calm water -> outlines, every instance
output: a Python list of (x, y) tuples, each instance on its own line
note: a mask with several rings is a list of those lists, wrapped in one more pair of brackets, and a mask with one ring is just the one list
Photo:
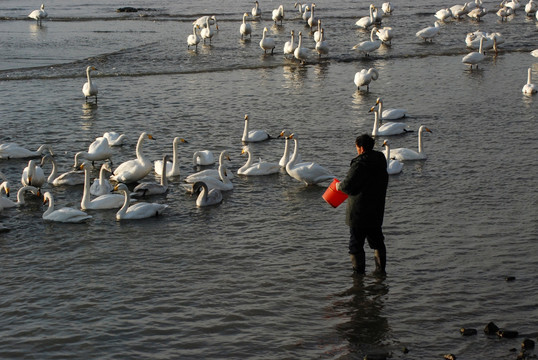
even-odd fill
[[(127, 143), (114, 151), (114, 164), (133, 158), (137, 139), (143, 130), (157, 138), (143, 149), (155, 161), (172, 152), (172, 138), (180, 135), (190, 142), (179, 147), (182, 177), (196, 171), (191, 160), (194, 150), (230, 151), (234, 171), (247, 160), (240, 155), (244, 113), (249, 114), (252, 128), (262, 128), (276, 135), (285, 128), (298, 134), (302, 159), (318, 162), (342, 179), (354, 154), (354, 137), (373, 128), (373, 115), (367, 111), (382, 96), (386, 107), (406, 108), (411, 115), (405, 120), (413, 130), (425, 124), (434, 132), (423, 135), (427, 161), (405, 163), (403, 174), (390, 177), (384, 227), (388, 251), (387, 279), (352, 279), (347, 251), (348, 230), (344, 222), (344, 205), (334, 210), (321, 199), (326, 185), (306, 187), (283, 173), (265, 177), (235, 177), (234, 190), (226, 193), (220, 206), (199, 209), (175, 178), (167, 195), (148, 199), (170, 205), (163, 217), (133, 222), (115, 222), (115, 210), (89, 211), (94, 218), (86, 224), (44, 223), (41, 218), (44, 209), (38, 200), (27, 199), (28, 205), (19, 209), (5, 209), (0, 215), (1, 224), (12, 231), (0, 235), (0, 358), (96, 358), (103, 359), (174, 358), (315, 358), (362, 359), (367, 353), (390, 353), (395, 359), (434, 359), (453, 352), (460, 359), (514, 359), (524, 336), (537, 340), (538, 194), (535, 155), (538, 151), (537, 98), (521, 95), (529, 66), (538, 80), (538, 61), (528, 53), (538, 47), (538, 24), (521, 11), (504, 23), (494, 14), (495, 1), (483, 4), (490, 12), (479, 24), (468, 19), (443, 24), (440, 35), (429, 45), (415, 37), (416, 31), (433, 24), (435, 11), (450, 5), (437, 0), (396, 4), (396, 11), (382, 22), (396, 31), (392, 47), (382, 47), (366, 60), (350, 48), (370, 35), (354, 28), (355, 20), (367, 14), (369, 2), (317, 1), (316, 14), (323, 20), (331, 55), (319, 61), (314, 51), (305, 67), (283, 58), (282, 48), (291, 30), (304, 31), (307, 48), (315, 45), (292, 3), (284, 3), (286, 18), (282, 27), (274, 27), (268, 13), (280, 3), (260, 2), (265, 18), (253, 24), (252, 41), (239, 40), (240, 14), (253, 8), (253, 2), (133, 1), (127, 5), (154, 10), (132, 14), (114, 12), (118, 5), (103, 1), (85, 2), (51, 1), (45, 4), (49, 17), (41, 27), (25, 17), (40, 4), (13, 0), (0, 2), (0, 143), (17, 142), (35, 150), (42, 143), (52, 144), (62, 173), (71, 167), (74, 155), (107, 130), (127, 134)], [(471, 50), (465, 47), (465, 34), (477, 30), (501, 33), (505, 40), (497, 57), (490, 52), (478, 71), (470, 72), (460, 59)], [(188, 52), (186, 42), (193, 19), (206, 14), (216, 14), (220, 30), (210, 44)], [(81, 90), (88, 64), (98, 67), (93, 79), (99, 88), (99, 105), (86, 105)], [(82, 187), (49, 187), (58, 206), (80, 206)], [(254, 145), (255, 156), (277, 162), (283, 151), (284, 141), (277, 139)], [(3, 160), (0, 165), (15, 195), (26, 160)], [(379, 70), (379, 79), (371, 84), (369, 93), (357, 91), (353, 82), (354, 72), (373, 67)], [(516, 340), (484, 336), (482, 329), (489, 321), (522, 334)], [(258, 45), (264, 25), (278, 42), (274, 56), (265, 56)], [(392, 147), (416, 147), (417, 131), (390, 139)], [(461, 337), (460, 327), (477, 327), (478, 336)], [(368, 250), (367, 269), (373, 269), (373, 254)], [(145, 181), (160, 181), (152, 172)]]

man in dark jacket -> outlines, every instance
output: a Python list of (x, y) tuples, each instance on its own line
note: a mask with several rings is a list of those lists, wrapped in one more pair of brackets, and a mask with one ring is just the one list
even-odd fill
[(350, 168), (344, 180), (337, 184), (337, 189), (345, 192), (348, 196), (346, 215), (346, 223), (350, 228), (350, 234), (349, 251), (354, 271), (359, 274), (365, 274), (365, 261), (364, 242), (366, 238), (370, 248), (374, 249), (376, 268), (376, 274), (385, 275), (386, 255), (386, 250), (382, 228), (384, 213), (386, 191), (388, 183), (387, 164), (384, 154), (378, 151), (373, 150), (375, 140), (367, 134), (357, 136), (355, 143), (359, 155), (351, 161)]

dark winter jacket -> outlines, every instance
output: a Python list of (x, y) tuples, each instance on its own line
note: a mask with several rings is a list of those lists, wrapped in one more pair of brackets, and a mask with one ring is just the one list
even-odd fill
[(388, 183), (387, 164), (384, 154), (378, 151), (370, 150), (358, 156), (351, 161), (350, 168), (345, 178), (341, 184), (341, 190), (348, 195), (346, 215), (346, 224), (350, 226), (365, 227), (382, 227), (384, 212), (386, 191)]

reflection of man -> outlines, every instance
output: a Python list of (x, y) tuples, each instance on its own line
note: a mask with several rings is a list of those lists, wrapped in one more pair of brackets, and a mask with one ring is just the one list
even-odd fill
[(387, 164), (384, 154), (378, 151), (373, 150), (374, 139), (366, 133), (357, 137), (355, 143), (358, 156), (351, 161), (350, 168), (344, 180), (336, 185), (337, 189), (347, 194), (348, 198), (346, 214), (346, 223), (350, 228), (350, 234), (349, 251), (353, 267), (355, 273), (365, 274), (365, 261), (364, 242), (366, 238), (370, 248), (374, 249), (376, 268), (375, 273), (385, 275), (386, 259), (386, 250), (382, 228), (384, 212), (386, 191), (388, 183)]

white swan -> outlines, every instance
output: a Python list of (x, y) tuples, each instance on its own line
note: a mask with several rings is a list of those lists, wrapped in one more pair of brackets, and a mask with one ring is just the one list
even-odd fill
[(531, 76), (532, 72), (532, 68), (528, 68), (528, 78), (527, 83), (523, 86), (522, 91), (522, 93), (527, 95), (531, 95), (538, 92), (538, 86), (534, 84), (532, 84), (532, 80)]
[(467, 16), (474, 20), (479, 21), (481, 20), (481, 17), (485, 16), (487, 13), (486, 9), (482, 7), (478, 8), (476, 8), (472, 10), (467, 13)]
[(46, 18), (48, 15), (48, 14), (44, 9), (44, 4), (41, 4), (41, 5), (40, 9), (34, 10), (28, 15), (28, 17), (36, 20), (38, 24), (41, 24), (42, 23), (42, 19)]
[(260, 9), (258, 1), (255, 1), (255, 6), (251, 11), (251, 15), (255, 18), (260, 18), (261, 16), (261, 7)]
[[(18, 204), (7, 198), (8, 198), (10, 193), (9, 182), (6, 180), (0, 184), (0, 209), (10, 208), (12, 207), (16, 207)], [(2, 197), (2, 189), (5, 193), (7, 197)], [(34, 187), (30, 187), (36, 189), (37, 192), (37, 190), (38, 189)], [(30, 188), (29, 186), (25, 186), (25, 187)]]
[(195, 20), (192, 24), (198, 26), (198, 28), (204, 28), (208, 27), (208, 23), (210, 25), (215, 25), (216, 30), (219, 30), (217, 20), (215, 15), (211, 16), (206, 15), (199, 18)]
[[(233, 189), (233, 184), (227, 176), (226, 171), (226, 166), (219, 166), (218, 170), (219, 172), (219, 178), (215, 178), (211, 176), (204, 177), (200, 177), (185, 179), (188, 183), (194, 183), (198, 181), (203, 181), (207, 185), (209, 189), (217, 189), (221, 191), (228, 191)], [(188, 191), (192, 192), (192, 187)]]
[(291, 37), (290, 41), (285, 42), (284, 46), (283, 51), (285, 55), (293, 55), (296, 47), (294, 43), (294, 30), (291, 30)]
[(259, 44), (260, 46), (264, 51), (264, 53), (267, 53), (267, 50), (271, 50), (271, 54), (273, 54), (274, 49), (276, 45), (275, 39), (265, 36), (268, 30), (266, 26), (263, 31), (263, 35), (261, 40)]
[(280, 165), (277, 163), (272, 163), (260, 160), (258, 162), (254, 163), (251, 151), (249, 146), (244, 146), (242, 150), (241, 154), (248, 153), (248, 159), (246, 163), (242, 167), (237, 170), (237, 174), (242, 175), (256, 176), (257, 175), (267, 175), (274, 174), (280, 172)]
[(419, 30), (416, 34), (416, 36), (421, 38), (425, 41), (431, 40), (429, 41), (433, 43), (433, 38), (440, 33), (440, 24), (437, 20), (433, 26), (424, 28), (425, 29)]
[(521, 7), (519, 0), (512, 0), (505, 3), (506, 8), (507, 7), (510, 8), (514, 11), (514, 15), (517, 9)]
[(109, 146), (122, 146), (124, 140), (126, 136), (124, 134), (120, 134), (116, 132), (112, 131), (110, 132), (105, 132), (102, 136), (108, 140)]
[(459, 19), (463, 16), (467, 14), (469, 12), (468, 7), (468, 3), (463, 4), (465, 5), (455, 5), (450, 8), (451, 11), (454, 19)]
[(376, 35), (383, 43), (387, 44), (391, 44), (391, 41), (394, 36), (394, 32), (392, 28), (390, 27), (384, 27), (382, 28), (377, 30)]
[(15, 143), (5, 143), (0, 145), (0, 159), (10, 159), (29, 158), (42, 156), (44, 152), (48, 150), (51, 155), (54, 155), (52, 149), (49, 145), (41, 145), (36, 151), (32, 151), (25, 148)]
[(92, 216), (80, 210), (72, 208), (66, 207), (56, 210), (53, 197), (50, 192), (45, 192), (44, 197), (44, 204), (49, 203), (48, 209), (44, 212), (42, 216), (43, 220), (59, 222), (74, 223), (78, 223), (86, 220), (92, 218)]
[(54, 186), (59, 186), (66, 185), (71, 186), (80, 185), (84, 183), (84, 176), (83, 172), (77, 171), (69, 171), (65, 173), (58, 175), (57, 172), (57, 163), (55, 158), (48, 154), (42, 158), (41, 163), (42, 168), (45, 162), (45, 161), (49, 160), (52, 164), (52, 171), (46, 181)]
[(314, 41), (315, 43), (319, 42), (321, 34), (322, 24), (321, 18), (320, 20), (319, 18), (317, 26), (317, 30), (315, 31), (313, 35)]
[(529, 0), (529, 1), (525, 6), (525, 11), (527, 16), (532, 16), (537, 11), (538, 7), (537, 3), (533, 0)]
[(536, 49), (532, 51), (531, 52), (530, 54), (535, 57), (538, 57), (538, 49)]
[(374, 124), (372, 132), (372, 137), (381, 136), (386, 136), (397, 135), (402, 134), (408, 132), (406, 123), (396, 122), (387, 122), (382, 125), (380, 124), (379, 115), (379, 111), (375, 111), (375, 107), (372, 107), (368, 112), (374, 112)]
[(299, 32), (298, 38), (299, 38), (297, 47), (294, 51), (294, 57), (302, 63), (305, 64), (308, 57), (308, 52), (307, 48), (302, 47), (302, 32)]
[(187, 38), (188, 50), (190, 50), (190, 46), (195, 46), (195, 50), (197, 50), (197, 45), (199, 44), (200, 40), (200, 38), (197, 33), (198, 25), (193, 25), (193, 30), (192, 34), (189, 34)]
[(355, 24), (355, 25), (364, 29), (366, 29), (372, 25), (374, 24), (373, 12), (375, 8), (376, 7), (372, 4), (370, 4), (369, 9), (369, 16), (360, 18)]
[(206, 20), (205, 27), (203, 27), (200, 33), (202, 39), (204, 44), (206, 39), (209, 39), (211, 45), (211, 43), (212, 37), (215, 35), (216, 31), (211, 28), (210, 25), (209, 21), (209, 17), (207, 17)]
[[(290, 143), (290, 136), (288, 135), (286, 130), (283, 130), (278, 137), (284, 137), (285, 139), (285, 143), (284, 152), (279, 162), (280, 167), (285, 169), (286, 165), (289, 161), (292, 158), (293, 154), (291, 151), (289, 143)], [(299, 153), (298, 155), (297, 153), (297, 158), (296, 162), (300, 163), (302, 160)]]
[(305, 10), (307, 10), (309, 8), (307, 4), (303, 4), (296, 2), (295, 1), (294, 8), (295, 8), (299, 9), (298, 10), (301, 17)]
[(441, 9), (436, 12), (434, 16), (439, 20), (444, 22), (445, 21), (452, 18), (452, 12), (450, 8), (444, 8), (446, 9)]
[(39, 188), (46, 182), (46, 178), (43, 171), (41, 167), (37, 166), (34, 160), (30, 160), (27, 166), (23, 170), (21, 178), (21, 182), (24, 186), (29, 185)]
[(242, 137), (242, 142), (258, 142), (266, 140), (270, 138), (269, 134), (266, 131), (262, 130), (249, 130), (249, 118), (247, 113), (244, 117), (245, 122), (244, 123), (244, 129)]
[(124, 199), (123, 205), (120, 210), (116, 214), (116, 219), (119, 220), (138, 219), (147, 218), (160, 215), (169, 205), (156, 203), (139, 202), (129, 207), (131, 201), (130, 196), (129, 190), (125, 184), (121, 183), (115, 186), (114, 190), (123, 193)]
[(378, 110), (379, 119), (381, 122), (385, 120), (394, 120), (406, 117), (407, 115), (407, 109), (397, 108), (383, 109), (384, 104), (382, 98), (377, 98), (376, 103), (375, 105), (379, 105)]
[(324, 31), (326, 31), (322, 28), (320, 31), (321, 33), (319, 41), (316, 43), (315, 48), (315, 49), (318, 53), (319, 57), (321, 57), (321, 55), (325, 55), (329, 53), (329, 47), (327, 41), (324, 40)]
[(215, 164), (215, 160), (213, 152), (209, 150), (202, 150), (194, 152), (193, 157), (193, 164), (194, 166), (201, 165), (203, 166)]
[(500, 17), (502, 22), (507, 20), (507, 17), (513, 14), (513, 10), (504, 6), (501, 3), (501, 7), (496, 13), (496, 15)]
[(137, 181), (143, 178), (151, 171), (152, 165), (151, 161), (143, 154), (142, 149), (143, 141), (147, 138), (151, 140), (154, 140), (153, 136), (144, 132), (139, 137), (136, 148), (136, 152), (137, 158), (127, 161), (123, 163), (115, 169), (113, 175), (109, 178), (114, 181), (128, 183)]
[(110, 164), (106, 161), (101, 167), (99, 174), (99, 177), (95, 179), (90, 187), (90, 194), (96, 196), (108, 194), (114, 189), (112, 185), (107, 178), (107, 173), (113, 173)]
[(390, 2), (386, 2), (382, 4), (382, 10), (385, 16), (386, 15), (391, 15), (394, 10), (394, 8)]
[(90, 193), (90, 171), (91, 163), (88, 161), (84, 161), (81, 167), (84, 171), (84, 180), (83, 195), (81, 201), (81, 209), (84, 210), (91, 209), (95, 210), (102, 209), (111, 209), (120, 208), (123, 203), (123, 196), (116, 194), (110, 194), (110, 193), (98, 196), (92, 200)]
[(401, 173), (404, 164), (398, 160), (390, 158), (390, 148), (388, 140), (384, 140), (384, 142), (382, 146), (385, 147), (386, 151), (385, 152), (385, 156), (387, 160), (387, 173), (390, 175), (398, 174)]
[(82, 91), (85, 97), (86, 103), (88, 100), (88, 98), (93, 96), (95, 98), (95, 102), (97, 102), (98, 88), (96, 87), (98, 86), (93, 83), (91, 78), (90, 73), (93, 69), (93, 71), (98, 70), (93, 66), (88, 66), (86, 70), (87, 80), (87, 82), (83, 84)]
[(248, 13), (245, 12), (243, 15), (243, 20), (241, 25), (240, 26), (240, 32), (242, 41), (248, 34), (250, 40), (251, 38), (252, 28), (250, 24), (251, 23), (246, 23), (246, 18), (248, 17)]
[[(132, 196), (139, 196), (160, 195), (166, 193), (168, 190), (168, 183), (167, 176), (161, 176), (161, 180), (160, 184), (154, 183), (148, 183), (146, 182), (138, 184), (133, 190)], [(170, 156), (165, 154), (161, 163), (161, 174), (166, 173), (166, 165)]]
[(189, 183), (193, 183), (202, 178), (208, 177), (212, 177), (216, 179), (220, 179), (220, 168), (222, 167), (226, 176), (230, 180), (234, 178), (233, 172), (227, 169), (227, 165), (226, 165), (225, 161), (231, 161), (227, 150), (222, 150), (219, 156), (219, 169), (207, 169), (197, 172), (186, 177), (185, 181)]
[(474, 64), (475, 65), (478, 70), (478, 64), (482, 61), (484, 60), (485, 56), (483, 52), (483, 49), (484, 37), (480, 37), (480, 44), (478, 52), (472, 52), (466, 55), (462, 58), (462, 63), (469, 65), (470, 65), (470, 70), (472, 70)]
[(468, 33), (465, 40), (467, 47), (474, 49), (478, 49), (480, 46), (480, 39), (484, 37), (483, 46), (483, 50), (487, 50), (493, 48), (497, 45), (502, 44), (504, 40), (501, 34), (497, 32), (493, 33), (486, 33), (479, 30), (474, 32)]
[(302, 18), (308, 25), (308, 20), (310, 16), (309, 17), (310, 11), (310, 7), (307, 6), (303, 12), (302, 17)]
[(217, 189), (213, 189), (209, 190), (206, 184), (202, 181), (199, 181), (193, 184), (193, 194), (199, 193), (195, 203), (198, 207), (202, 207), (214, 205), (219, 204), (223, 200), (221, 191)]
[[(175, 137), (173, 141), (173, 149), (172, 162), (168, 161), (166, 165), (166, 176), (169, 177), (179, 176), (180, 174), (179, 160), (178, 149), (178, 145), (181, 143), (187, 143), (186, 139), (178, 137)], [(154, 170), (157, 175), (162, 176), (162, 161), (157, 159), (154, 163)]]
[(418, 160), (422, 160), (427, 158), (427, 155), (424, 153), (422, 143), (422, 136), (423, 130), (432, 133), (431, 130), (424, 126), (420, 126), (418, 133), (418, 152), (414, 150), (407, 148), (399, 148), (391, 150), (391, 157), (397, 160), (401, 161)]
[(92, 161), (92, 165), (95, 161), (108, 160), (112, 161), (111, 159), (113, 151), (108, 142), (107, 138), (103, 137), (97, 137), (91, 144), (86, 152), (82, 151), (75, 154), (74, 167), (79, 167), (79, 159), (81, 158)]
[(29, 191), (35, 195), (36, 196), (41, 196), (39, 191), (40, 190), (35, 187), (31, 186), (22, 186), (17, 192), (17, 200), (16, 202), (12, 202), (11, 201), (12, 205), (6, 206), (8, 204), (3, 200), (7, 200), (9, 199), (2, 198), (3, 201), (0, 205), (0, 207), (9, 208), (9, 207), (25, 205), (25, 200), (24, 196), (27, 191)]
[(298, 139), (293, 134), (289, 136), (295, 141), (293, 155), (289, 162), (286, 165), (286, 170), (289, 175), (299, 181), (303, 182), (307, 185), (312, 185), (320, 183), (325, 181), (334, 179), (334, 175), (333, 175), (326, 169), (320, 165), (316, 163), (312, 162), (304, 162), (298, 163), (297, 159), (298, 153)]
[(280, 21), (280, 25), (282, 25), (282, 22), (284, 18), (284, 10), (283, 5), (280, 5), (278, 8), (273, 10), (272, 13), (272, 19), (276, 25), (278, 21)]
[(318, 20), (315, 18), (314, 9), (316, 6), (317, 5), (313, 3), (312, 5), (311, 3), (310, 12), (311, 10), (310, 16), (307, 21), (308, 24), (310, 28), (317, 26)]
[(369, 53), (376, 50), (380, 47), (382, 42), (378, 39), (374, 41), (374, 36), (378, 30), (375, 26), (371, 31), (370, 36), (370, 40), (368, 41), (364, 41), (356, 45), (351, 49), (356, 50), (365, 54), (365, 56), (369, 56)]
[(357, 90), (360, 90), (361, 85), (362, 86), (366, 86), (368, 92), (369, 90), (369, 85), (372, 80), (377, 80), (379, 75), (378, 71), (374, 68), (371, 68), (367, 70), (363, 69), (355, 74), (354, 81), (355, 85), (357, 86)]

